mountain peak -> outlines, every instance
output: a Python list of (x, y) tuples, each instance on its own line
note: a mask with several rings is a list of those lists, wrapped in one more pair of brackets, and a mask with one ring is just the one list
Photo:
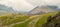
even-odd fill
[(12, 7), (10, 7), (0, 4), (0, 11), (3, 10), (3, 11), (12, 12), (14, 11)]
[(38, 14), (39, 13), (40, 15), (41, 12), (44, 13), (54, 12), (59, 11), (58, 8), (58, 6), (52, 6), (49, 5), (45, 6), (38, 6), (34, 8), (34, 9), (29, 12), (29, 14)]

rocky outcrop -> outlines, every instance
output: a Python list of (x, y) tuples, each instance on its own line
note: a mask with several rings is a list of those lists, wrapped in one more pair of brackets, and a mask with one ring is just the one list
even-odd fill
[(42, 27), (60, 27), (60, 12), (54, 16), (49, 16), (47, 22), (44, 24), (42, 24)]

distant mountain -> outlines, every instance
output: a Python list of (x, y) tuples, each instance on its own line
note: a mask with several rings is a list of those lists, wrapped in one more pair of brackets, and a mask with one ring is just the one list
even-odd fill
[(9, 13), (13, 13), (14, 11), (12, 7), (10, 7), (3, 5), (0, 4), (0, 15)]
[(36, 7), (27, 14), (42, 14), (46, 13), (55, 12), (60, 11), (60, 9), (58, 9), (58, 6), (51, 6), (47, 5), (49, 6), (38, 6)]
[(0, 4), (0, 11), (4, 10), (2, 11), (13, 12), (14, 11), (12, 7), (10, 7), (3, 5)]
[(43, 6), (40, 8), (45, 8), (55, 11), (60, 11), (60, 7), (59, 9), (58, 6), (46, 5), (48, 6)]

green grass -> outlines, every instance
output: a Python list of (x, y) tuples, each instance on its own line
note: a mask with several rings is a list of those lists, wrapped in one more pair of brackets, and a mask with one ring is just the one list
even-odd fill
[(17, 24), (11, 27), (27, 27), (28, 23), (34, 19), (38, 17), (37, 15), (35, 16), (31, 16), (29, 20), (24, 23), (20, 24)]
[(47, 20), (49, 16), (53, 16), (57, 14), (58, 13), (53, 12), (55, 13), (51, 13), (42, 15), (42, 18), (37, 22), (35, 27), (41, 27), (42, 25), (42, 24), (46, 23)]
[(0, 19), (3, 24), (1, 25), (9, 25), (13, 23), (17, 23), (18, 22), (23, 21), (28, 18), (30, 17), (27, 15), (7, 15), (5, 16), (0, 16)]
[[(0, 16), (0, 20), (2, 22), (2, 25), (9, 25), (14, 23), (21, 22), (21, 21), (25, 21), (26, 19), (29, 19), (28, 21), (26, 21), (27, 22), (21, 23), (21, 24), (16, 24), (11, 27), (28, 27), (27, 25), (28, 25), (28, 23), (39, 16), (43, 16), (41, 18), (39, 17), (40, 19), (37, 21), (37, 23), (35, 24), (35, 27), (41, 27), (42, 24), (46, 23), (47, 19), (49, 16), (53, 16), (58, 13), (57, 12), (49, 13), (48, 14), (42, 14), (42, 15), (34, 15), (34, 16), (29, 16), (29, 15), (21, 15), (21, 14), (9, 14), (4, 16)], [(29, 18), (30, 18), (30, 19)], [(8, 20), (7, 20), (8, 19)]]
[[(41, 15), (43, 17), (38, 21), (37, 22), (35, 26), (36, 27), (41, 27), (42, 24), (46, 23), (48, 17), (51, 16), (55, 16), (53, 15), (58, 14), (54, 12), (54, 13), (45, 14)], [(33, 19), (37, 17), (37, 16), (33, 17), (30, 18), (33, 18), (24, 23), (15, 25), (12, 27), (29, 27), (27, 26), (29, 22), (33, 20)]]

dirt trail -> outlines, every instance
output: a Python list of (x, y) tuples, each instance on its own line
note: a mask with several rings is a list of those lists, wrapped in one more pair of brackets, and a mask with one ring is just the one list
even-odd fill
[(30, 22), (29, 23), (27, 26), (30, 27), (35, 27), (35, 25), (37, 22), (41, 17), (42, 16), (38, 16), (38, 17)]
[[(25, 20), (25, 21), (14, 23), (8, 26), (11, 27), (17, 24), (21, 24), (26, 22), (32, 19), (32, 20), (36, 18), (31, 18), (31, 17)], [(36, 15), (36, 17), (38, 16), (40, 15)], [(33, 17), (35, 17), (34, 15)]]

